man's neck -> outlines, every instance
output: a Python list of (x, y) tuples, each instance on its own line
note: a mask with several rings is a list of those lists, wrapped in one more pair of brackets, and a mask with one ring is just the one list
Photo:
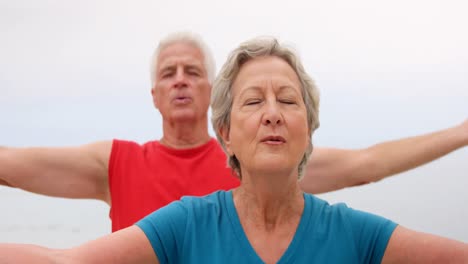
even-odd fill
[(170, 123), (172, 124), (166, 123), (163, 124), (163, 136), (160, 141), (160, 143), (171, 148), (178, 149), (182, 149), (193, 148), (204, 144), (208, 142), (211, 138), (208, 133), (208, 129), (206, 119), (205, 122), (192, 122)]

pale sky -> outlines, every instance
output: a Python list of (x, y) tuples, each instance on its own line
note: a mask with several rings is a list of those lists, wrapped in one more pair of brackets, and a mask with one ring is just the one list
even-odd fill
[[(258, 35), (273, 35), (297, 48), (309, 73), (315, 78), (321, 92), (321, 126), (314, 138), (315, 145), (348, 148), (362, 148), (382, 141), (421, 134), (456, 125), (468, 117), (468, 37), (466, 33), (468, 4), (464, 1), (407, 0), (383, 1), (360, 0), (354, 1), (207, 1), (118, 1), (0, 0), (0, 146), (57, 146), (82, 144), (99, 140), (119, 138), (142, 142), (161, 137), (161, 117), (152, 105), (149, 89), (149, 60), (158, 40), (174, 30), (192, 30), (202, 35), (213, 50), (218, 67), (224, 62), (229, 51), (242, 41)], [(332, 202), (343, 201), (353, 207), (382, 215), (410, 228), (468, 241), (468, 209), (466, 205), (468, 201), (468, 151), (466, 147), (428, 165), (372, 185), (344, 190), (320, 196)], [(108, 207), (99, 201), (73, 201), (44, 197), (0, 187), (0, 242), (24, 242), (63, 247), (77, 244), (109, 232)]]

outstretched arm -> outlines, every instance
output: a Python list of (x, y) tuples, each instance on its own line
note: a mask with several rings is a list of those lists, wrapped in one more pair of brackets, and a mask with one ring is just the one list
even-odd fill
[(48, 148), (18, 148), (0, 147), (0, 184), (7, 186), (18, 188), (35, 193), (53, 196), (69, 198), (86, 198), (99, 199), (109, 203), (108, 178), (108, 165), (112, 141), (104, 141), (76, 147)]
[(300, 183), (303, 190), (309, 193), (321, 193), (358, 185), (375, 182), (398, 173), (411, 169), (439, 158), (455, 150), (468, 145), (468, 119), (454, 127), (432, 133), (378, 144), (365, 149), (353, 150), (347, 150), (327, 148), (315, 148), (307, 165), (304, 176)]
[(142, 263), (159, 263), (155, 253), (149, 241), (146, 236), (138, 226), (133, 226), (87, 243), (75, 248), (62, 250), (55, 250), (37, 246), (30, 245), (10, 244), (0, 244), (0, 264), (7, 264), (26, 263), (49, 264), (53, 263), (62, 264), (80, 264), (85, 263), (89, 264), (112, 263), (119, 264)]
[(424, 233), (418, 232), (398, 226), (394, 231), (390, 239), (383, 257), (382, 263), (423, 263), (468, 263), (468, 244), (446, 238)]
[(7, 182), (1, 179), (0, 180), (0, 185), (8, 186), (11, 187)]

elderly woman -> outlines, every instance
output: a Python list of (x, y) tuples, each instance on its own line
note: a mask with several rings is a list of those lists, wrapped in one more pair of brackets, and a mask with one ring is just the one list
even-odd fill
[(318, 125), (318, 92), (313, 82), (304, 70), (298, 57), (289, 49), (281, 45), (274, 39), (258, 38), (245, 43), (234, 50), (215, 82), (212, 99), (213, 125), (218, 137), (228, 157), (228, 162), (241, 178), (241, 186), (229, 192), (220, 191), (201, 198), (186, 197), (155, 212), (133, 226), (76, 248), (65, 250), (53, 250), (36, 247), (16, 245), (3, 245), (0, 249), (0, 263), (88, 263), (436, 263), (468, 263), (468, 246), (460, 242), (408, 230), (384, 218), (351, 209), (341, 204), (331, 206), (324, 201), (301, 191), (298, 184), (304, 166), (312, 150), (311, 136)]

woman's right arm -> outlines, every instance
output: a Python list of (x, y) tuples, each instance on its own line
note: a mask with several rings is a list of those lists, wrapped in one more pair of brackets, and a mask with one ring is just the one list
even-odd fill
[(103, 263), (124, 264), (138, 264), (155, 263), (159, 264), (157, 257), (148, 239), (142, 230), (136, 226), (132, 226), (127, 228), (74, 248), (68, 249), (51, 249), (30, 245), (8, 244), (0, 244), (0, 264), (30, 263), (45, 264), (99, 264)]

